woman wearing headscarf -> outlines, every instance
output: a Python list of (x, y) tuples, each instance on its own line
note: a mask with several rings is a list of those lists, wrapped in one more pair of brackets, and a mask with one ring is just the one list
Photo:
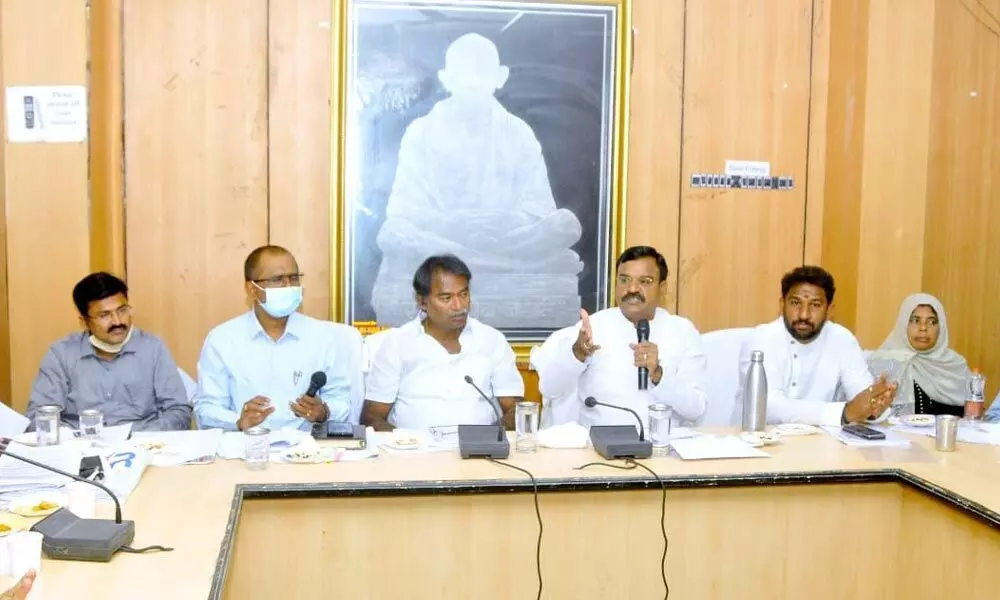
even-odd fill
[(891, 360), (897, 361), (902, 365), (896, 403), (903, 406), (912, 405), (914, 414), (948, 414), (963, 417), (969, 372), (966, 359), (950, 348), (947, 323), (943, 306), (937, 298), (928, 294), (919, 293), (909, 296), (902, 302), (894, 329), (881, 346), (869, 359), (870, 364)]

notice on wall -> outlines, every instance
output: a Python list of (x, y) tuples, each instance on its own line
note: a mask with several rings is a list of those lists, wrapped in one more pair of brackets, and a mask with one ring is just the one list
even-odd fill
[(86, 141), (88, 131), (87, 114), (87, 90), (85, 86), (14, 86), (6, 88), (7, 136), (10, 143), (69, 143)]
[(770, 177), (770, 162), (758, 161), (726, 160), (725, 170), (725, 174), (736, 177)]

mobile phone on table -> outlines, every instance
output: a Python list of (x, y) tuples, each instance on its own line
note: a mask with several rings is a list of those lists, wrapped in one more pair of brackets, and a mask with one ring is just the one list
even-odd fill
[(856, 423), (851, 423), (841, 427), (844, 432), (863, 439), (870, 440), (884, 440), (886, 437), (885, 433), (870, 427)]

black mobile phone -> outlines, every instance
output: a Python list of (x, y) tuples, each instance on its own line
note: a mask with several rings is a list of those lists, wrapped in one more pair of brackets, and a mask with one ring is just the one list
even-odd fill
[(353, 438), (355, 435), (355, 425), (347, 422), (324, 422), (314, 424), (312, 430), (312, 436), (319, 439), (326, 438)]
[(883, 432), (861, 424), (855, 423), (850, 423), (842, 427), (843, 431), (857, 437), (869, 440), (883, 440), (887, 437)]

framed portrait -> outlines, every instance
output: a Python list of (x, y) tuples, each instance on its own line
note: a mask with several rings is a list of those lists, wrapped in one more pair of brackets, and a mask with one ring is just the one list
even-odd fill
[(629, 0), (604, 0), (547, 2), (492, 0), (333, 0), (333, 138), (331, 260), (333, 315), (358, 327), (396, 327), (418, 315), (412, 282), (415, 270), (428, 256), (451, 252), (471, 268), (471, 315), (500, 330), (520, 350), (577, 321), (581, 307), (591, 313), (611, 305), (613, 263), (624, 242), (626, 132), (632, 35)]

